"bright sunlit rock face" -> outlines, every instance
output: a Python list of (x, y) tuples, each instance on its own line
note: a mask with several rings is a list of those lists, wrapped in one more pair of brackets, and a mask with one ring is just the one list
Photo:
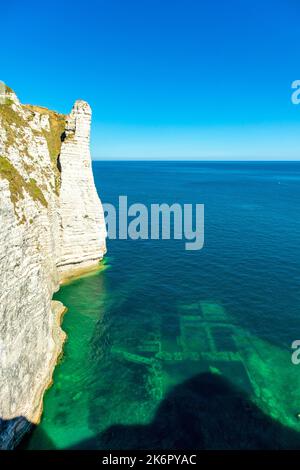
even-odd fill
[(65, 278), (97, 264), (106, 251), (105, 242), (106, 233), (102, 206), (94, 185), (89, 147), (91, 112), (89, 104), (77, 100), (69, 116), (65, 116), (41, 107), (22, 105), (11, 90), (7, 89), (5, 104), (0, 105), (0, 336), (0, 448), (8, 448), (15, 445), (30, 423), (38, 422), (42, 408), (43, 393), (51, 381), (52, 374), (65, 337), (59, 325), (61, 316), (65, 309), (61, 303), (52, 301), (53, 294), (59, 287), (59, 283)]
[(61, 253), (58, 265), (61, 272), (99, 261), (99, 251), (103, 257), (105, 250), (105, 226), (102, 207), (95, 188), (91, 165), (90, 146), (90, 134), (91, 112), (90, 106), (82, 100), (76, 102), (71, 113), (66, 119), (65, 138), (62, 144), (59, 162), (61, 169), (60, 208), (62, 225), (61, 236)]

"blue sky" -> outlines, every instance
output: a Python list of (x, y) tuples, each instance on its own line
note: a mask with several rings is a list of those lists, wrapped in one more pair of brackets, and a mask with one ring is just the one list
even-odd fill
[(76, 98), (86, 99), (93, 108), (92, 150), (94, 159), (179, 159), (300, 159), (300, 105), (296, 106), (291, 103), (291, 83), (300, 78), (300, 4), (298, 0), (154, 0), (50, 1), (10, 1), (1, 4), (1, 78), (16, 91), (22, 102), (39, 104), (64, 112), (69, 112)]

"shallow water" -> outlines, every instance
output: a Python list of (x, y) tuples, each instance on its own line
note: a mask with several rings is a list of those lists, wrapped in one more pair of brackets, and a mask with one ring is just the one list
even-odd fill
[(300, 410), (300, 367), (291, 363), (291, 342), (300, 337), (300, 163), (244, 163), (98, 162), (93, 165), (96, 185), (103, 202), (116, 203), (119, 195), (128, 195), (129, 203), (205, 203), (205, 247), (200, 251), (184, 251), (184, 241), (109, 241), (105, 270), (74, 282), (62, 288), (56, 297), (69, 307), (62, 326), (68, 336), (63, 358), (54, 373), (54, 385), (46, 392), (43, 418), (26, 443), (26, 448), (181, 448), (185, 447), (214, 448), (245, 448), (300, 447), (300, 423), (296, 417)]

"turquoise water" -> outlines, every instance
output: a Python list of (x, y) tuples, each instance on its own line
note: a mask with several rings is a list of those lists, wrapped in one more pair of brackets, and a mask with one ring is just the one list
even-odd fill
[(55, 297), (70, 308), (62, 325), (68, 336), (63, 357), (54, 374), (54, 385), (46, 392), (43, 419), (25, 444), (27, 448), (96, 448), (101, 449), (150, 448), (263, 448), (300, 447), (300, 421), (296, 418), (300, 410), (300, 367), (291, 363), (291, 342), (300, 337), (300, 163), (252, 163), (98, 162), (93, 165), (96, 185), (103, 202), (117, 203), (118, 195), (128, 195), (128, 203), (205, 203), (205, 247), (200, 251), (184, 251), (184, 241), (109, 240), (105, 270), (65, 285)]

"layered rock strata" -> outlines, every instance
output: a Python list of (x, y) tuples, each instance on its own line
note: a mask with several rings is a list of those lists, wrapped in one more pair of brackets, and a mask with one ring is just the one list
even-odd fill
[(106, 233), (102, 206), (96, 191), (92, 172), (89, 146), (90, 136), (91, 108), (85, 101), (77, 101), (68, 117), (38, 106), (22, 105), (12, 90), (6, 88), (5, 101), (0, 106), (0, 332), (0, 448), (13, 448), (26, 431), (41, 418), (43, 393), (51, 382), (52, 374), (58, 357), (61, 352), (65, 336), (60, 327), (60, 318), (66, 308), (60, 303), (52, 300), (53, 294), (65, 278), (97, 265), (106, 251), (105, 241)]

